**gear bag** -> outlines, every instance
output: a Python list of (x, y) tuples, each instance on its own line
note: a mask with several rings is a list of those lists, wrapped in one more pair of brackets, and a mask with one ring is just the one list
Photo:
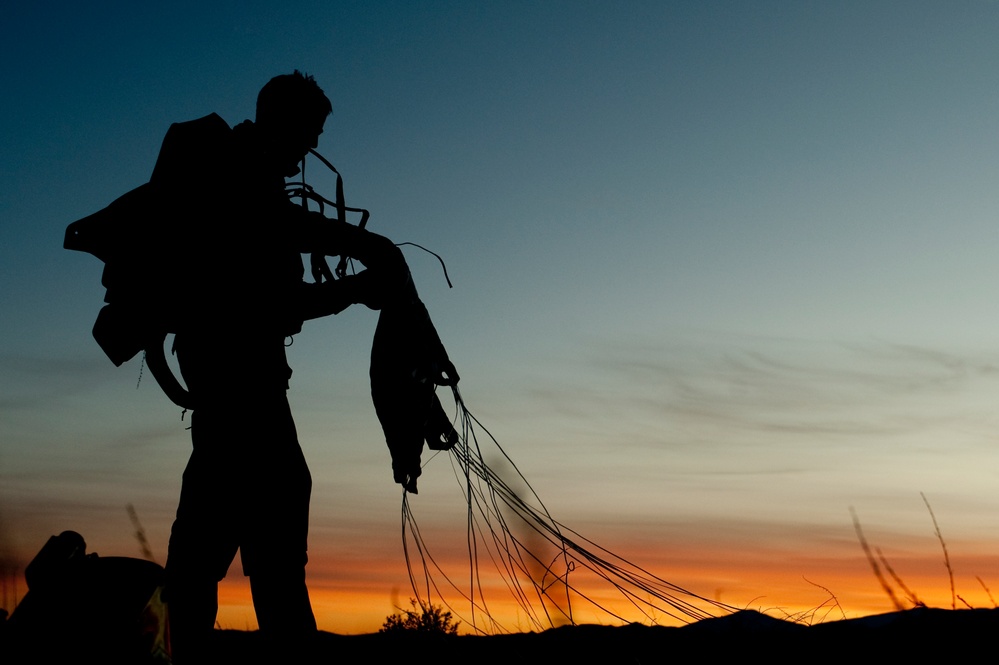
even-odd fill
[(99, 557), (94, 553), (87, 553), (85, 540), (77, 532), (66, 531), (48, 540), (24, 571), (28, 591), (7, 622), (11, 640), (5, 644), (4, 655), (14, 663), (44, 663), (99, 662), (111, 665), (164, 665), (169, 663), (166, 611), (159, 594), (163, 579), (163, 568), (150, 561), (125, 557)]
[(194, 408), (191, 396), (181, 385), (167, 365), (163, 346), (166, 336), (177, 331), (182, 322), (184, 297), (193, 288), (184, 272), (190, 241), (198, 229), (185, 228), (186, 214), (177, 194), (182, 193), (187, 204), (205, 199), (207, 186), (192, 167), (210, 162), (212, 157), (227, 152), (231, 129), (220, 116), (212, 114), (201, 119), (172, 125), (165, 138), (149, 182), (121, 196), (105, 208), (68, 225), (64, 243), (66, 249), (90, 253), (105, 263), (102, 282), (107, 291), (104, 299), (107, 304), (100, 311), (93, 329), (94, 338), (112, 362), (118, 367), (144, 350), (146, 363), (154, 377), (170, 399), (183, 408)]

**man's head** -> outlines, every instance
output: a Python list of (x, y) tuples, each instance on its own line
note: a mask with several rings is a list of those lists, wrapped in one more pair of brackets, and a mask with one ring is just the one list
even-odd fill
[(297, 164), (311, 148), (315, 148), (327, 117), (332, 111), (332, 104), (313, 78), (296, 70), (293, 74), (280, 75), (270, 80), (261, 90), (257, 99), (255, 123), (264, 137), (269, 155), (273, 158), (286, 176), (297, 174)]

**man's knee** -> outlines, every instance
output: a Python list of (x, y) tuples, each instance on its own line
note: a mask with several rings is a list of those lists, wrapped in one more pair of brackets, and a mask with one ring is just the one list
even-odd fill
[(316, 632), (317, 628), (306, 584), (304, 567), (281, 571), (265, 571), (250, 575), (251, 592), (260, 631), (278, 634), (295, 634)]

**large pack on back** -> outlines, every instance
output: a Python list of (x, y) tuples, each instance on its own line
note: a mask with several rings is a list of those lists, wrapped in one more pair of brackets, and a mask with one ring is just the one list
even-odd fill
[(204, 178), (203, 170), (218, 156), (226, 154), (231, 129), (218, 115), (213, 114), (197, 120), (172, 125), (165, 138), (149, 182), (121, 196), (105, 208), (67, 226), (64, 248), (90, 253), (105, 263), (101, 284), (106, 288), (105, 305), (99, 313), (93, 329), (94, 338), (117, 367), (144, 351), (151, 371), (169, 397), (176, 403), (188, 409), (192, 406), (190, 397), (166, 366), (162, 345), (167, 334), (176, 332), (183, 323), (185, 298), (195, 288), (185, 270), (200, 230), (192, 227), (192, 208), (210, 204), (213, 186)]

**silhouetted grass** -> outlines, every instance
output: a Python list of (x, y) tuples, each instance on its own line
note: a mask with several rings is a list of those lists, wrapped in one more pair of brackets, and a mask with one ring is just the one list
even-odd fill
[(878, 560), (874, 555), (863, 533), (859, 520), (853, 508), (851, 506), (850, 511), (859, 542), (871, 567), (875, 577), (891, 601), (896, 610), (900, 611), (904, 609), (903, 605), (898, 599), (893, 588), (888, 583), (881, 571), (881, 567)]
[(943, 552), (945, 565), (947, 569), (948, 573), (952, 598), (952, 605), (951, 609), (956, 609), (955, 597), (956, 597), (953, 572), (950, 562), (947, 548), (931, 506), (924, 493), (919, 492), (929, 512), (934, 525), (936, 535), (941, 545)]
[[(913, 607), (927, 607), (909, 587), (895, 571), (879, 548), (872, 549), (865, 538), (858, 518), (852, 506), (850, 511), (859, 542), (876, 578), (895, 608), (900, 611), (906, 609), (895, 590), (885, 577), (882, 568), (886, 571), (894, 583)], [(940, 543), (948, 576), (951, 593), (951, 610), (957, 610), (957, 600), (961, 601), (968, 609), (976, 609), (956, 592), (953, 568), (950, 561), (947, 546), (932, 508), (925, 494), (919, 492), (932, 520), (935, 535)], [(994, 608), (998, 607), (990, 591), (981, 578), (976, 576), (976, 578), (986, 592)]]

